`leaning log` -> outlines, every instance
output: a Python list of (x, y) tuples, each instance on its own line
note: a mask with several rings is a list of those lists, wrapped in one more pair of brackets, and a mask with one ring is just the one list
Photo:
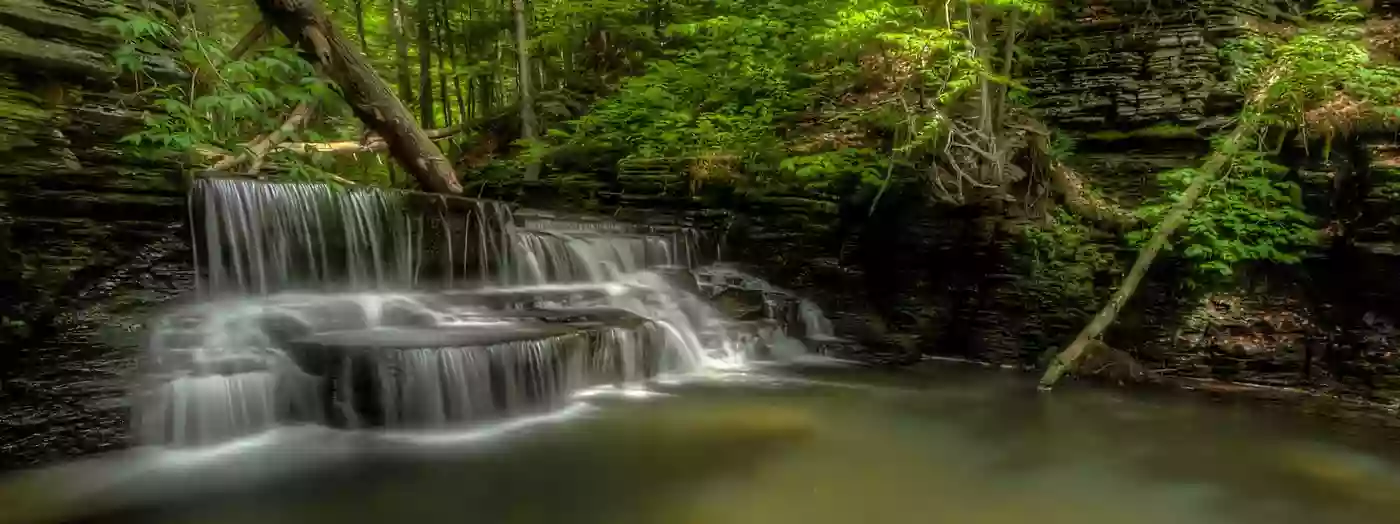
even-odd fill
[(389, 152), (422, 187), (433, 192), (460, 194), (462, 188), (452, 165), (412, 117), (405, 106), (375, 72), (365, 59), (336, 29), (316, 0), (256, 0), (262, 14), (303, 51), (320, 71), (339, 85), (342, 94), (356, 115), (386, 141)]
[[(1122, 308), (1133, 295), (1156, 257), (1178, 227), (1185, 223), (1194, 204), (1208, 186), (1227, 171), (1235, 159), (1232, 149), (1259, 131), (1261, 124), (1259, 118), (1242, 118), (1233, 132), (1223, 141), (1227, 149), (1217, 149), (1207, 160), (1196, 177), (1158, 225), (1156, 231), (1139, 254), (1128, 274), (1105, 306), (1079, 333), (1073, 342), (1050, 362), (1039, 383), (1039, 390), (1049, 390), (1064, 374), (1074, 371), (1086, 352), (1116, 319)], [(1265, 81), (1247, 100), (1246, 115), (1263, 107), (1269, 89), (1283, 77), (1284, 69), (1276, 67), (1265, 76)]]
[[(1159, 224), (1156, 231), (1139, 254), (1128, 274), (1102, 310), (1085, 326), (1070, 346), (1056, 356), (1042, 377), (1039, 386), (1043, 391), (1051, 388), (1063, 374), (1074, 370), (1087, 350), (1116, 319), (1117, 315), (1134, 293), (1158, 254), (1179, 226), (1185, 223), (1195, 202), (1209, 185), (1221, 175), (1232, 159), (1230, 154), (1224, 151), (1216, 151), (1208, 160), (1197, 176)], [(1242, 124), (1228, 139), (1230, 143), (1235, 143), (1254, 133), (1257, 128), (1252, 124)]]

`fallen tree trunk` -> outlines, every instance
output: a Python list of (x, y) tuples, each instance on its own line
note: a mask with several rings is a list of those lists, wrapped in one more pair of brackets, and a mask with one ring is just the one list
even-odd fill
[[(1039, 390), (1049, 390), (1064, 373), (1074, 370), (1090, 343), (1098, 339), (1113, 322), (1123, 306), (1135, 291), (1158, 253), (1178, 227), (1183, 223), (1194, 204), (1206, 187), (1217, 178), (1221, 171), (1227, 169), (1236, 149), (1244, 138), (1254, 136), (1260, 129), (1261, 124), (1259, 118), (1241, 118), (1235, 129), (1224, 141), (1225, 150), (1217, 150), (1207, 159), (1198, 176), (1174, 205), (1141, 252), (1122, 283), (1105, 306), (1084, 328), (1070, 345), (1051, 361), (1039, 383)], [(1278, 82), (1287, 71), (1280, 65), (1272, 69), (1264, 76), (1265, 80), (1247, 100), (1243, 115), (1249, 115), (1251, 110), (1265, 105), (1270, 88)]]
[[(337, 155), (346, 154), (375, 154), (384, 152), (389, 149), (387, 142), (380, 140), (374, 140), (366, 142), (353, 141), (307, 142), (285, 142), (274, 148), (275, 151), (299, 154), (312, 154), (317, 153)], [(432, 139), (440, 140), (448, 137), (438, 137)]]
[(463, 190), (452, 165), (412, 117), (403, 103), (377, 75), (359, 52), (355, 50), (335, 28), (315, 0), (256, 0), (264, 16), (308, 55), (308, 59), (340, 87), (342, 94), (356, 115), (385, 140), (389, 152), (422, 187), (433, 192), (458, 194)]
[[(1156, 256), (1179, 226), (1184, 223), (1194, 203), (1227, 164), (1231, 155), (1217, 150), (1207, 161), (1200, 174), (1189, 186), (1181, 198), (1177, 201), (1144, 248), (1140, 252), (1128, 274), (1105, 306), (1083, 329), (1072, 343), (1051, 361), (1039, 384), (1040, 389), (1046, 390), (1052, 387), (1064, 373), (1072, 371), (1088, 349), (1115, 320), (1120, 310), (1136, 290)], [(1254, 133), (1254, 126), (1241, 124), (1228, 139), (1231, 144)]]

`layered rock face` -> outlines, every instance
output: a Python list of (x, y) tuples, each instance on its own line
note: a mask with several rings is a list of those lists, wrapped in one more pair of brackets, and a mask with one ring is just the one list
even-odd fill
[[(1393, 298), (1400, 290), (1383, 276), (1400, 268), (1393, 218), (1395, 212), (1393, 136), (1378, 135), (1345, 144), (1324, 159), (1294, 158), (1293, 177), (1303, 187), (1305, 206), (1337, 235), (1334, 241), (1301, 266), (1286, 268), (1256, 268), (1233, 289), (1201, 297), (1172, 285), (1175, 268), (1162, 264), (1108, 337), (1109, 343), (1135, 355), (1142, 363), (1166, 376), (1218, 379), (1341, 393), (1389, 404), (1400, 400), (1392, 328), (1400, 306)], [(1074, 20), (1037, 37), (1033, 54), (1052, 57), (1037, 63), (1030, 84), (1046, 116), (1055, 126), (1082, 137), (1072, 163), (1106, 193), (1131, 206), (1156, 191), (1153, 174), (1167, 169), (1196, 165), (1210, 148), (1206, 138), (1239, 109), (1239, 94), (1234, 91), (1219, 49), (1251, 29), (1286, 22), (1285, 13), (1299, 13), (1304, 8), (1289, 2), (1212, 2), (1190, 3), (1105, 1), (1071, 9)], [(1373, 11), (1379, 18), (1394, 10), (1393, 3), (1378, 2)], [(1028, 315), (1055, 318), (1051, 310)]]
[(122, 445), (125, 433), (124, 376), (135, 358), (135, 331), (146, 310), (188, 286), (189, 272), (181, 224), (186, 214), (178, 169), (129, 157), (118, 150), (118, 140), (139, 124), (139, 114), (125, 109), (117, 72), (108, 55), (117, 40), (96, 22), (112, 4), (102, 0), (9, 0), (0, 5), (0, 297), (0, 401), (0, 469)]

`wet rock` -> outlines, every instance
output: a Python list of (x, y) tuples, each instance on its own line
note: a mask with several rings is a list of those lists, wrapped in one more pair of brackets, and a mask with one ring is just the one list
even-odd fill
[(757, 320), (766, 318), (766, 294), (761, 290), (734, 288), (728, 288), (720, 292), (712, 298), (714, 305), (726, 316), (739, 320)]

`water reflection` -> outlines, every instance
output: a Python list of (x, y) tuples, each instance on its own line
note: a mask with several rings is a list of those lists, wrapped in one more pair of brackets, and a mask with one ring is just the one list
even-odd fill
[(524, 423), (422, 441), (374, 433), (291, 428), (229, 447), (172, 453), (136, 452), (14, 478), (0, 489), (0, 522), (313, 523), (317, 522), (702, 523), (1185, 523), (1400, 523), (1400, 463), (1380, 435), (1348, 435), (1313, 420), (1190, 398), (1087, 388), (1065, 388), (1040, 396), (1020, 374), (943, 366), (916, 373), (888, 373), (824, 363), (799, 370), (779, 369), (678, 382), (643, 395), (610, 390), (586, 396), (571, 408)]

